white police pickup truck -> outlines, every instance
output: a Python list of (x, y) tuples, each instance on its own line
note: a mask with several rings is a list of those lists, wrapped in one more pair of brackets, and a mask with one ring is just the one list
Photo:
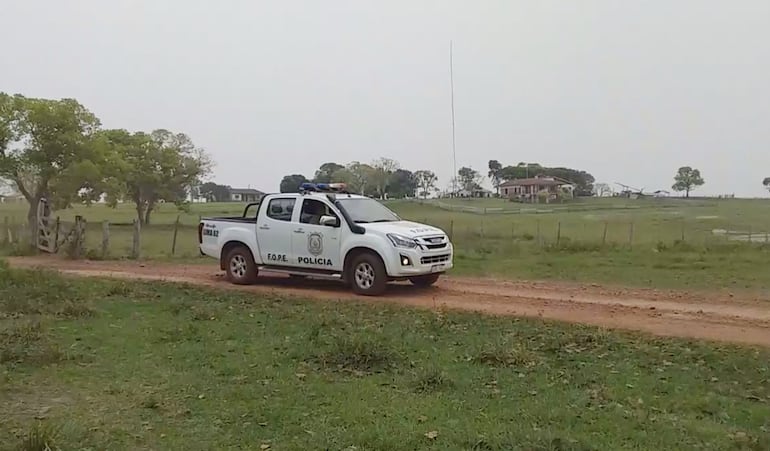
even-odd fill
[(264, 197), (260, 203), (247, 205), (242, 216), (202, 218), (198, 228), (198, 238), (201, 253), (218, 259), (229, 280), (236, 284), (252, 284), (261, 270), (286, 273), (293, 277), (316, 277), (340, 279), (352, 287), (354, 292), (364, 295), (378, 295), (384, 292), (389, 281), (408, 280), (418, 286), (430, 286), (453, 265), (453, 247), (447, 235), (440, 229), (427, 225), (405, 221), (379, 202), (373, 199), (344, 192), (343, 184), (303, 184), (299, 193), (271, 194)]

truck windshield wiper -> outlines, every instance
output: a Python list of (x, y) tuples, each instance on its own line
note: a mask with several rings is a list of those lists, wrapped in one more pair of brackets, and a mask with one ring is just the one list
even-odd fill
[(371, 221), (373, 223), (393, 222), (396, 220), (391, 219), (377, 219), (379, 220)]

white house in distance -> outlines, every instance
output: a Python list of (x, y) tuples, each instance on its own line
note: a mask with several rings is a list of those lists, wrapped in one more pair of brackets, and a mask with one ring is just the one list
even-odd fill
[(245, 189), (238, 189), (234, 188), (230, 190), (230, 201), (235, 202), (259, 202), (264, 195), (264, 193), (258, 190), (249, 188)]
[(501, 196), (507, 198), (524, 202), (538, 202), (540, 193), (547, 193), (546, 202), (557, 199), (560, 192), (568, 192), (570, 196), (573, 194), (575, 185), (569, 181), (555, 177), (547, 176), (537, 176), (532, 178), (516, 179), (505, 182), (500, 185), (500, 190)]

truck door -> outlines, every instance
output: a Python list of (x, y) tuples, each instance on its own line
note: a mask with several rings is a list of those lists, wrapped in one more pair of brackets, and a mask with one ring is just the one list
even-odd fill
[(269, 201), (264, 215), (258, 218), (257, 237), (262, 261), (264, 265), (281, 266), (294, 266), (291, 252), (293, 229), (296, 224), (292, 223), (292, 219), (297, 201), (295, 197), (273, 197)]
[[(316, 199), (306, 198), (300, 199), (302, 203), (300, 213), (292, 234), (292, 252), (296, 258), (297, 266), (310, 269), (341, 271), (343, 266), (340, 252), (341, 220), (328, 204)], [(332, 216), (337, 218), (337, 226), (325, 226), (320, 224), (321, 216)]]

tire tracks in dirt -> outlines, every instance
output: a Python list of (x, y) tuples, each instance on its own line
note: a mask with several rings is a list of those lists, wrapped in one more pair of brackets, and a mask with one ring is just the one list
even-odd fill
[(238, 286), (229, 284), (215, 265), (174, 264), (155, 262), (109, 261), (69, 261), (54, 257), (9, 257), (10, 266), (24, 268), (40, 267), (78, 276), (165, 281), (260, 293), (266, 293), (332, 301), (351, 301), (377, 303), (387, 302), (422, 308), (465, 310), (487, 314), (532, 317), (618, 329), (639, 331), (655, 335), (709, 340), (770, 347), (770, 298), (743, 293), (738, 296), (724, 292), (697, 292), (609, 287), (559, 282), (519, 282), (482, 278), (446, 277), (431, 289), (418, 289), (408, 284), (392, 284), (385, 296), (373, 298), (355, 296), (339, 283), (319, 280), (292, 280), (279, 275), (262, 275), (254, 286)]

